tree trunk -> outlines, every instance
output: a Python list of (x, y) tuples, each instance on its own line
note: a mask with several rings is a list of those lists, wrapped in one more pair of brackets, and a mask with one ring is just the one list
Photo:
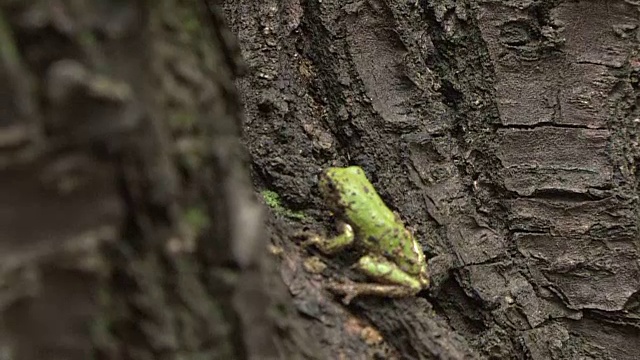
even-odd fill
[[(635, 359), (640, 349), (640, 332), (637, 177), (638, 10), (635, 1), (457, 1), (453, 0), (407, 1), (224, 1), (220, 12), (213, 1), (7, 1), (0, 2), (0, 279), (0, 359), (371, 359), (489, 358), (546, 359)], [(323, 287), (332, 277), (363, 279), (350, 269), (354, 252), (328, 258), (300, 245), (294, 235), (302, 229), (330, 233), (334, 224), (317, 190), (317, 175), (323, 167), (361, 165), (387, 204), (415, 231), (429, 258), (432, 286), (416, 296), (402, 299), (360, 297), (347, 306)], [(250, 162), (254, 185), (271, 209), (263, 231), (262, 213), (251, 189)]]
[(256, 201), (248, 174), (246, 152), (240, 142), (241, 106), (232, 80), (239, 69), (237, 46), (218, 9), (204, 1), (4, 1), (0, 3), (0, 76), (2, 87), (0, 101), (0, 270), (0, 359), (192, 359), (299, 358), (314, 350), (292, 319), (300, 316), (293, 312), (273, 260), (266, 251), (261, 209)]
[[(468, 1), (442, 0), (396, 1), (372, 0), (347, 2), (320, 0), (253, 1), (226, 0), (224, 8), (251, 71), (239, 83), (246, 110), (245, 139), (251, 155), (255, 183), (271, 203), (273, 242), (281, 251), (282, 272), (299, 312), (308, 315), (306, 327), (324, 347), (324, 358), (427, 358), (636, 359), (640, 350), (638, 218), (636, 159), (638, 155), (638, 3), (634, 1)], [(332, 165), (360, 165), (388, 204), (415, 230), (430, 260), (433, 285), (417, 297), (398, 300), (359, 298), (346, 307), (321, 286), (332, 276), (358, 277), (348, 269), (353, 257), (321, 257), (325, 270), (309, 262), (316, 253), (295, 243), (293, 232), (306, 228), (329, 233), (333, 225), (315, 187), (319, 170)]]

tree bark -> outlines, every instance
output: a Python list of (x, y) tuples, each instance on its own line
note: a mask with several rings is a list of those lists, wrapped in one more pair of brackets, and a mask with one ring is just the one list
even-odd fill
[[(245, 106), (245, 141), (251, 154), (255, 185), (267, 194), (277, 193), (282, 203), (273, 206), (274, 243), (282, 249), (282, 270), (298, 310), (311, 318), (306, 326), (325, 347), (327, 358), (372, 358), (375, 353), (386, 358), (420, 359), (427, 358), (635, 359), (640, 349), (637, 174), (638, 140), (638, 3), (633, 1), (458, 1), (454, 0), (404, 1), (256, 1), (226, 0), (224, 8), (251, 71), (239, 84)], [(345, 307), (321, 285), (332, 276), (359, 277), (348, 269), (353, 257), (321, 258), (326, 268), (308, 265), (315, 253), (298, 245), (291, 233), (304, 227), (328, 233), (334, 226), (316, 189), (318, 171), (333, 164), (362, 166), (386, 202), (414, 228), (431, 260), (433, 286), (418, 297), (399, 300), (362, 298)]]
[[(0, 291), (0, 359), (372, 359), (465, 359), (469, 358), (522, 359), (635, 359), (640, 349), (637, 173), (638, 143), (638, 6), (634, 1), (483, 0), (357, 1), (223, 1), (219, 11), (214, 1), (0, 1)], [(361, 165), (387, 204), (415, 231), (428, 256), (433, 285), (417, 296), (403, 299), (357, 298), (347, 307), (323, 287), (331, 277), (363, 278), (349, 268), (355, 251), (329, 258), (301, 245), (294, 236), (300, 229), (330, 233), (334, 224), (316, 189), (317, 173), (326, 166)], [(271, 210), (265, 219), (251, 186), (260, 193)]]

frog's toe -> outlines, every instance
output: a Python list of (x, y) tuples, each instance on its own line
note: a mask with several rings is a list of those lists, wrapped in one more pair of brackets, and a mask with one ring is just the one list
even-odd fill
[(355, 298), (361, 296), (379, 296), (397, 298), (409, 296), (416, 294), (418, 291), (411, 288), (399, 285), (393, 285), (373, 283), (360, 283), (347, 282), (343, 283), (330, 283), (327, 288), (333, 293), (343, 295), (342, 301), (346, 306)]

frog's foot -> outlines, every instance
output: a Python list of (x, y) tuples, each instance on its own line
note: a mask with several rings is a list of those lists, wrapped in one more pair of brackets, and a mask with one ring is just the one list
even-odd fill
[(355, 266), (358, 270), (379, 282), (387, 284), (399, 286), (410, 289), (412, 290), (414, 294), (420, 291), (425, 285), (419, 278), (418, 274), (412, 275), (402, 270), (394, 263), (384, 257), (377, 255), (365, 255), (359, 259), (358, 263)]
[(303, 247), (307, 247), (312, 245), (316, 246), (319, 250), (325, 254), (331, 254), (336, 253), (345, 248), (353, 243), (355, 237), (353, 228), (349, 225), (342, 222), (338, 224), (339, 235), (328, 239), (318, 234), (307, 233), (303, 236), (307, 239), (302, 244)]
[(413, 295), (418, 292), (414, 289), (398, 285), (394, 285), (371, 283), (356, 283), (348, 281), (349, 282), (337, 283), (328, 283), (327, 288), (333, 293), (344, 295), (342, 302), (347, 305), (356, 297), (363, 295), (371, 296), (390, 297), (396, 298), (405, 297)]
[(292, 237), (303, 247), (309, 247), (322, 240), (322, 236), (310, 230), (305, 229), (301, 230), (295, 232)]
[(381, 256), (375, 255), (365, 255), (359, 259), (359, 261), (355, 266), (357, 269), (380, 283), (355, 283), (351, 282), (339, 283), (332, 283), (328, 287), (332, 292), (341, 294), (345, 296), (343, 300), (344, 304), (349, 304), (354, 297), (362, 295), (393, 297), (404, 297), (414, 295), (420, 291), (424, 286), (419, 277), (411, 275), (399, 268), (396, 264)]

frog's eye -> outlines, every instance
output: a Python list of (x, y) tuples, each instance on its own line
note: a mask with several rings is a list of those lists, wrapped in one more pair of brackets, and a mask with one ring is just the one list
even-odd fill
[(320, 188), (324, 191), (334, 191), (336, 187), (334, 181), (328, 176), (323, 176), (320, 182), (319, 183)]
[(363, 169), (358, 166), (351, 166), (347, 168), (346, 167), (345, 172), (352, 174), (350, 175), (362, 175), (363, 173)]

